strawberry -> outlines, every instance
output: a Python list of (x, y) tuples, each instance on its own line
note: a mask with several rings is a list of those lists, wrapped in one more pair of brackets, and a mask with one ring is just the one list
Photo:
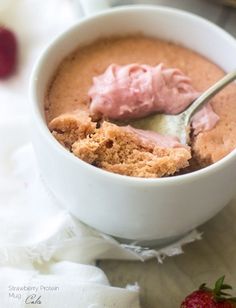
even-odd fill
[(233, 289), (230, 285), (226, 284), (224, 284), (224, 276), (217, 280), (213, 289), (206, 287), (206, 284), (202, 284), (199, 288), (199, 290), (195, 291), (186, 297), (184, 301), (182, 303), (180, 308), (235, 308), (236, 306), (236, 298), (231, 297), (228, 293), (225, 292), (225, 290)]
[(0, 26), (0, 78), (6, 78), (13, 74), (16, 68), (17, 58), (17, 43), (16, 38), (12, 31), (4, 27)]

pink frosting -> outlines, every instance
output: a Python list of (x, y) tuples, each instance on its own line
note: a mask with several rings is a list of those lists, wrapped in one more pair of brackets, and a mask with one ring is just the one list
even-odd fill
[(194, 135), (196, 135), (203, 131), (211, 130), (211, 129), (215, 127), (215, 126), (219, 120), (220, 119), (218, 115), (214, 112), (210, 103), (209, 103), (206, 105), (192, 117), (192, 122), (191, 120), (192, 127), (194, 131)]
[(179, 137), (171, 136), (165, 136), (160, 134), (153, 131), (147, 130), (138, 129), (131, 127), (133, 126), (128, 125), (128, 126), (121, 127), (128, 131), (132, 132), (138, 135), (142, 142), (143, 141), (144, 143), (149, 142), (151, 142), (161, 147), (166, 147), (164, 148), (170, 147), (174, 148), (179, 147), (183, 147), (183, 144), (181, 144), (178, 138)]
[(89, 91), (89, 95), (91, 99), (90, 111), (92, 115), (102, 115), (106, 118), (119, 120), (139, 118), (157, 112), (171, 114), (176, 114), (182, 111), (194, 100), (200, 95), (192, 86), (189, 78), (178, 69), (169, 68), (165, 68), (162, 63), (154, 67), (148, 65), (132, 64), (121, 66), (112, 63), (101, 76), (94, 77), (92, 86)]

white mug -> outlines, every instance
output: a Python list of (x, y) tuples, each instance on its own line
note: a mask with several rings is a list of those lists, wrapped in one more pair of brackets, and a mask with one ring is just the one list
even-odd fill
[[(108, 172), (87, 164), (63, 148), (51, 134), (46, 123), (44, 113), (44, 97), (49, 83), (57, 67), (64, 57), (69, 54), (79, 46), (93, 41), (100, 37), (141, 32), (146, 35), (178, 43), (192, 49), (211, 60), (227, 72), (231, 71), (236, 68), (236, 42), (234, 38), (215, 25), (204, 19), (189, 13), (174, 9), (155, 6), (127, 6), (114, 9), (108, 9), (81, 20), (51, 43), (37, 62), (31, 78), (30, 95), (33, 123), (33, 143), (42, 175), (48, 186), (66, 208), (83, 222), (102, 232), (124, 239), (143, 241), (158, 241), (162, 243), (183, 235), (207, 221), (223, 208), (234, 197), (236, 185), (236, 150), (214, 164), (203, 169), (188, 174), (167, 178), (147, 179), (124, 176)], [(95, 9), (94, 4), (100, 1), (94, 1), (85, 10)]]

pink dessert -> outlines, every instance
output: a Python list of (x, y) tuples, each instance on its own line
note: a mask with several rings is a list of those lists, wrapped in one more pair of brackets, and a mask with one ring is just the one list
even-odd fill
[(177, 114), (184, 110), (187, 106), (197, 98), (200, 94), (191, 86), (191, 80), (178, 69), (174, 68), (166, 68), (162, 63), (156, 66), (140, 64), (131, 64), (122, 66), (115, 64), (111, 64), (104, 73), (93, 78), (93, 84), (88, 93), (91, 98), (90, 113), (97, 116), (100, 114), (104, 117), (117, 120), (131, 119), (144, 117), (155, 112), (171, 114)]
[(191, 142), (191, 148), (182, 146), (175, 136), (161, 136), (153, 132), (136, 129), (130, 126), (121, 127), (106, 121), (137, 119), (156, 112), (175, 114), (184, 110), (198, 95), (223, 76), (224, 72), (214, 64), (191, 50), (174, 44), (151, 38), (140, 36), (129, 36), (120, 38), (102, 39), (91, 44), (80, 48), (64, 60), (59, 67), (49, 87), (45, 100), (45, 111), (49, 128), (57, 140), (68, 150), (81, 159), (99, 168), (124, 175), (144, 177), (155, 177), (168, 176), (195, 170), (213, 163), (230, 153), (236, 146), (236, 106), (235, 102), (236, 94), (236, 85), (232, 84), (215, 97), (213, 101), (202, 109), (193, 117), (192, 124), (193, 132)]
[(170, 147), (171, 148), (184, 147), (183, 144), (181, 144), (177, 136), (170, 136), (162, 135), (153, 131), (147, 130), (138, 129), (129, 125), (122, 128), (126, 129), (129, 132), (135, 133), (140, 139), (141, 140), (145, 142), (151, 142), (161, 147), (166, 148)]

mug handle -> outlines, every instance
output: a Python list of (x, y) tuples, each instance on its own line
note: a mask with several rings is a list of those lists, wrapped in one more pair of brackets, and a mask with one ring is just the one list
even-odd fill
[(93, 14), (99, 11), (104, 10), (110, 8), (110, 6), (108, 2), (108, 0), (76, 0), (80, 2), (79, 3), (82, 9), (85, 16), (88, 16)]

